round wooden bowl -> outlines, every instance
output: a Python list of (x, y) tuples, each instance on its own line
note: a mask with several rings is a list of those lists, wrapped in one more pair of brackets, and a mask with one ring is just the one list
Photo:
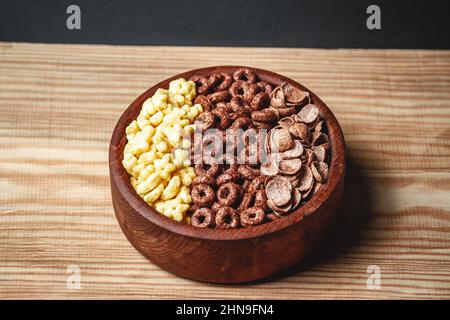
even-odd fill
[(124, 234), (136, 249), (153, 262), (168, 271), (184, 277), (207, 282), (226, 283), (235, 283), (252, 281), (262, 279), (294, 266), (304, 259), (326, 236), (333, 224), (343, 194), (346, 158), (344, 138), (340, 127), (335, 117), (328, 107), (312, 92), (293, 80), (272, 72), (254, 68), (260, 78), (276, 85), (287, 82), (309, 93), (313, 102), (320, 109), (320, 116), (326, 120), (330, 142), (331, 160), (327, 181), (311, 199), (284, 218), (257, 226), (237, 229), (217, 229), (199, 228), (172, 220), (158, 213), (141, 199), (131, 185), (129, 175), (122, 166), (123, 152), (126, 141), (125, 128), (138, 116), (143, 102), (154, 94), (158, 88), (168, 88), (169, 82), (180, 77), (187, 78), (195, 74), (207, 75), (218, 72), (233, 73), (240, 66), (219, 66), (194, 70), (178, 74), (153, 86), (135, 100), (120, 117), (112, 135), (109, 152), (109, 163), (112, 200), (116, 216)]

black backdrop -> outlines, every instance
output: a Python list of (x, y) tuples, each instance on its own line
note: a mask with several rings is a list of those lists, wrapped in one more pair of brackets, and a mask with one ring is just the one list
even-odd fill
[[(450, 0), (308, 0), (249, 0), (245, 1), (231, 0), (178, 0), (166, 1), (120, 0), (42, 0), (38, 1), (12, 0), (1, 0), (0, 5), (0, 41), (121, 44), (247, 46), (312, 47), (333, 48), (338, 47), (359, 48), (450, 48)], [(66, 8), (71, 4), (77, 4), (81, 9), (81, 30), (67, 30), (66, 25)], [(377, 4), (381, 9), (381, 30), (367, 30), (366, 25), (366, 8), (372, 4)]]

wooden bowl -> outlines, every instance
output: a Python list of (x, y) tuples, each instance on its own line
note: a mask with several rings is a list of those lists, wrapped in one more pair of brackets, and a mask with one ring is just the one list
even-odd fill
[(168, 271), (187, 278), (208, 282), (225, 283), (235, 283), (252, 281), (262, 279), (294, 266), (304, 259), (326, 236), (333, 224), (344, 191), (345, 161), (345, 146), (343, 134), (335, 117), (328, 107), (313, 93), (293, 80), (272, 72), (254, 68), (260, 78), (276, 85), (286, 82), (309, 92), (313, 103), (319, 108), (321, 117), (326, 119), (331, 149), (331, 157), (329, 173), (327, 181), (311, 199), (284, 218), (257, 226), (238, 229), (218, 229), (198, 228), (172, 220), (158, 213), (141, 199), (130, 184), (129, 175), (122, 166), (123, 152), (126, 141), (125, 130), (128, 124), (138, 116), (143, 102), (154, 94), (158, 88), (168, 88), (169, 82), (180, 77), (187, 78), (195, 74), (207, 75), (218, 72), (231, 73), (241, 67), (235, 66), (217, 66), (189, 71), (176, 75), (153, 86), (140, 96), (128, 107), (119, 120), (112, 135), (109, 152), (110, 179), (113, 204), (116, 216), (124, 234), (136, 249), (153, 262)]

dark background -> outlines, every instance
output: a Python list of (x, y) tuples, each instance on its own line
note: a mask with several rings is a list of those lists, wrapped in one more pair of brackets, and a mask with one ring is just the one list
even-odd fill
[[(245, 1), (193, 0), (156, 1), (128, 0), (76, 0), (42, 1), (8, 0), (0, 2), (0, 41), (120, 44), (155, 45), (255, 46), (285, 47), (358, 48), (450, 48), (450, 1), (438, 0), (321, 0), (304, 0), (300, 1), (276, 0), (249, 0)], [(66, 25), (66, 8), (71, 4), (78, 4), (81, 9), (81, 30), (67, 30)], [(381, 30), (367, 30), (366, 25), (366, 8), (373, 3), (381, 7)]]

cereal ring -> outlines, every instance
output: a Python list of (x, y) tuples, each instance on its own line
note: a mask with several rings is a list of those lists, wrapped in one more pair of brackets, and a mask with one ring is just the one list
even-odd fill
[(212, 176), (206, 175), (198, 175), (200, 176), (196, 176), (192, 181), (191, 185), (193, 186), (199, 184), (205, 184), (214, 187), (216, 183), (216, 181)]
[(205, 110), (206, 111), (211, 111), (212, 109), (212, 105), (211, 101), (207, 97), (203, 95), (198, 95), (194, 101), (195, 104), (201, 104)]
[(233, 96), (229, 104), (233, 112), (238, 112), (243, 110), (248, 104), (243, 98), (242, 96)]
[(255, 206), (261, 208), (266, 212), (270, 211), (270, 209), (267, 203), (267, 198), (264, 189), (259, 189), (261, 190), (256, 191), (255, 198)]
[(232, 129), (247, 129), (252, 126), (252, 120), (248, 117), (238, 117), (240, 118), (236, 119), (230, 127)]
[(265, 182), (266, 176), (258, 176), (252, 180), (248, 188), (248, 192), (254, 194), (260, 189), (263, 187)]
[(247, 209), (251, 207), (254, 201), (254, 195), (248, 192), (246, 192), (243, 196), (240, 204), (238, 208), (239, 212), (240, 211)]
[(243, 97), (246, 95), (249, 88), (248, 84), (246, 82), (239, 80), (230, 85), (229, 92), (233, 98), (234, 97), (240, 96)]
[(194, 75), (188, 79), (192, 81), (196, 84), (197, 93), (201, 95), (209, 91), (210, 87), (208, 84), (208, 81), (206, 77), (201, 75)]
[(273, 108), (266, 108), (260, 111), (254, 111), (251, 113), (251, 117), (253, 121), (260, 122), (270, 122), (275, 121), (279, 118), (279, 114), (277, 110)]
[(216, 183), (219, 187), (220, 186), (223, 184), (231, 182), (236, 182), (240, 180), (241, 176), (237, 171), (229, 171), (227, 172), (222, 174), (217, 177)]
[(241, 68), (234, 72), (233, 77), (233, 79), (236, 81), (240, 81), (238, 80), (244, 81), (250, 84), (252, 84), (256, 82), (257, 78), (256, 74), (252, 69), (246, 68)]
[(293, 107), (281, 108), (275, 109), (273, 110), (277, 110), (280, 118), (284, 118), (292, 115), (296, 113), (297, 111), (297, 109), (294, 105)]
[(220, 165), (219, 164), (214, 162), (214, 163), (209, 164), (203, 163), (196, 164), (194, 168), (195, 173), (197, 176), (201, 176), (206, 175), (214, 178), (220, 173), (221, 169)]
[(217, 73), (211, 75), (208, 80), (208, 85), (211, 87), (215, 88), (219, 91), (226, 90), (230, 87), (233, 81), (232, 77), (226, 73)]
[(228, 111), (225, 108), (221, 107), (216, 107), (212, 112), (215, 116), (219, 118), (219, 127), (224, 130), (228, 128), (232, 123), (233, 121), (230, 117), (230, 115)]
[(270, 96), (265, 92), (260, 92), (254, 96), (250, 103), (250, 107), (254, 110), (260, 110), (266, 108), (270, 106)]
[(191, 224), (194, 226), (204, 228), (213, 226), (215, 222), (215, 214), (212, 209), (208, 208), (198, 208), (194, 213), (191, 218)]
[(239, 166), (238, 171), (243, 177), (244, 179), (248, 180), (252, 180), (258, 176), (260, 175), (260, 171), (257, 169), (253, 168), (248, 165), (245, 165), (243, 164)]
[(256, 83), (260, 88), (262, 88), (263, 91), (270, 95), (270, 94), (272, 91), (272, 86), (269, 82), (262, 80)]
[(220, 109), (218, 110), (222, 109), (228, 112), (232, 110), (231, 109), (229, 105), (227, 104), (229, 103), (222, 102), (218, 102), (214, 104), (214, 109)]
[(203, 132), (215, 126), (216, 119), (215, 115), (211, 112), (207, 111), (202, 113), (195, 119), (195, 124), (198, 129), (202, 132)]
[(242, 211), (240, 214), (240, 218), (241, 224), (244, 227), (258, 225), (262, 223), (264, 221), (265, 217), (265, 213), (263, 209), (259, 207), (252, 207)]
[(236, 204), (240, 197), (240, 186), (232, 182), (222, 184), (219, 188), (217, 192), (217, 199), (220, 204), (227, 207), (230, 207)]
[(253, 124), (256, 129), (264, 129), (268, 131), (271, 129), (272, 129), (273, 125), (271, 123), (267, 122), (253, 121)]
[(239, 220), (239, 216), (233, 208), (227, 207), (222, 207), (217, 211), (215, 219), (216, 225), (220, 228), (228, 229), (231, 228), (238, 228), (240, 224)]
[(192, 201), (197, 205), (200, 207), (208, 207), (212, 205), (215, 201), (215, 193), (212, 187), (208, 185), (204, 184), (199, 184), (192, 187), (191, 193)]
[(252, 100), (258, 93), (263, 92), (264, 92), (263, 88), (256, 83), (252, 84), (250, 84), (244, 98), (246, 102), (250, 103)]
[(212, 93), (207, 96), (209, 100), (213, 103), (222, 102), (227, 101), (229, 97), (229, 93), (227, 90), (224, 90), (213, 93)]
[(241, 117), (246, 117), (250, 118), (251, 112), (253, 111), (250, 106), (246, 105), (245, 106), (236, 111), (230, 113), (230, 118), (233, 120), (235, 120)]

